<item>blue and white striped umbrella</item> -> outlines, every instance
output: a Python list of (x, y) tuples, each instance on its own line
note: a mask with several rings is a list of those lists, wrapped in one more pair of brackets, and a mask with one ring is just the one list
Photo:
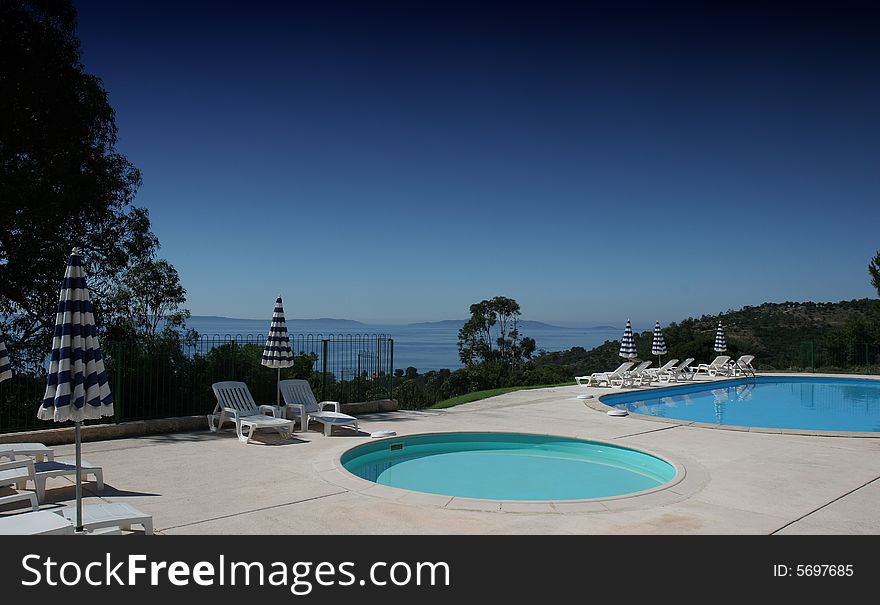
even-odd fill
[(114, 415), (113, 399), (110, 390), (98, 341), (92, 305), (82, 266), (82, 258), (75, 248), (69, 257), (58, 301), (47, 385), (43, 402), (37, 414), (40, 419), (63, 422), (71, 420), (75, 422), (76, 467), (76, 529), (82, 532), (81, 449), (80, 421)]
[(660, 325), (656, 320), (653, 334), (652, 351), (653, 355), (661, 356), (667, 354), (667, 349)]
[(637, 356), (636, 346), (630, 320), (627, 320), (623, 336), (619, 353), (620, 356), (629, 359), (636, 358)]
[(8, 354), (4, 341), (0, 340), (0, 382), (1, 382), (12, 377), (10, 360)]
[(723, 328), (721, 321), (719, 321), (715, 337), (714, 347), (714, 351), (719, 353), (723, 353), (727, 350), (725, 334)]
[(98, 341), (92, 305), (82, 269), (82, 258), (75, 248), (69, 258), (61, 289), (57, 307), (47, 386), (42, 404), (38, 411), (38, 418), (59, 422), (95, 419), (114, 414), (113, 402)]
[(278, 386), (276, 403), (280, 406), (280, 369), (292, 366), (294, 362), (294, 357), (291, 349), (281, 296), (279, 295), (276, 300), (272, 319), (262, 357), (261, 364), (267, 367), (278, 369)]

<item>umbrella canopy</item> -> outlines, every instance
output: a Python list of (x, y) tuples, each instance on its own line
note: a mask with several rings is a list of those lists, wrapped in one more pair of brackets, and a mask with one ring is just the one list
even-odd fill
[(723, 328), (721, 321), (719, 321), (715, 337), (714, 347), (714, 351), (719, 353), (723, 353), (727, 350), (725, 334)]
[(69, 258), (62, 284), (57, 308), (47, 385), (43, 402), (37, 414), (40, 419), (60, 422), (75, 421), (76, 460), (76, 524), (78, 532), (82, 530), (81, 453), (80, 422), (86, 419), (95, 419), (114, 414), (113, 399), (111, 394), (97, 337), (92, 305), (86, 284), (79, 251), (75, 248)]
[(623, 336), (619, 353), (621, 357), (632, 359), (637, 357), (636, 346), (630, 320), (627, 320)]
[(292, 366), (294, 361), (285, 320), (282, 299), (279, 294), (276, 301), (266, 343), (262, 355), (261, 364), (267, 367), (278, 369), (278, 386), (276, 403), (280, 405), (280, 369)]
[(659, 321), (656, 321), (653, 334), (652, 351), (653, 355), (661, 356), (667, 354), (667, 349), (663, 335), (660, 326)]
[(11, 378), (12, 374), (11, 371), (11, 366), (7, 350), (4, 341), (0, 340), (0, 382), (7, 379)]

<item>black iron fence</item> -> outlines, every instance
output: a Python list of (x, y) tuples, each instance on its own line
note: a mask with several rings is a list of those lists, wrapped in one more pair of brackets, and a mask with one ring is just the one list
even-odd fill
[(795, 371), (811, 372), (880, 374), (880, 343), (805, 341), (771, 353), (757, 352), (755, 363), (758, 368), (764, 370)]
[[(216, 402), (211, 386), (214, 382), (237, 379), (246, 383), (258, 403), (275, 402), (277, 395), (276, 383), (280, 373), (260, 364), (265, 336), (257, 334), (243, 335), (204, 335), (194, 342), (183, 345), (161, 343), (110, 343), (102, 347), (107, 373), (114, 399), (115, 418), (116, 422), (205, 414), (210, 413)], [(343, 403), (393, 398), (393, 339), (384, 335), (308, 334), (291, 336), (291, 346), (295, 356), (294, 366), (280, 370), (281, 379), (299, 378), (308, 380), (317, 398)], [(47, 364), (29, 366), (16, 360), (23, 358), (10, 346), (14, 369), (13, 378), (0, 383), (0, 433), (54, 427), (54, 423), (37, 420), (36, 412), (45, 391)]]

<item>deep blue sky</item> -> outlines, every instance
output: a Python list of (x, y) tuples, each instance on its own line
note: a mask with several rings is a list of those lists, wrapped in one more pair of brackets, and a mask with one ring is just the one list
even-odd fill
[(283, 293), (288, 318), (335, 317), (389, 323), (464, 317), (470, 303), (502, 293), (519, 300), (526, 318), (573, 325), (666, 321), (769, 301), (804, 300), (828, 301), (873, 296), (865, 265), (880, 245), (880, 78), (880, 20), (865, 1), (773, 10), (738, 3), (727, 8), (672, 5), (617, 10), (542, 3), (472, 7), (445, 2), (434, 5), (237, 2), (187, 3), (183, 2), (76, 2), (86, 69), (103, 79), (117, 113), (119, 148), (144, 174), (136, 204), (149, 208), (162, 253), (180, 270), (192, 313), (260, 318), (270, 316), (275, 294)]

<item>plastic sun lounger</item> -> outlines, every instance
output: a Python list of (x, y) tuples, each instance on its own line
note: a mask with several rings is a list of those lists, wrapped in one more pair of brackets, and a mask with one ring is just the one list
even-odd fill
[[(336, 413), (341, 413), (339, 402), (332, 401), (317, 401), (308, 381), (300, 379), (290, 379), (281, 381), (280, 386), (282, 396), (285, 404), (283, 414), (290, 419), (291, 411), (295, 413), (294, 419), (299, 418), (301, 430), (307, 430), (310, 420), (315, 419), (317, 414), (329, 411)], [(348, 418), (353, 417), (342, 414)]]
[(0, 535), (43, 535), (74, 534), (75, 528), (70, 521), (50, 510), (43, 510), (18, 514), (0, 518)]
[(254, 400), (246, 384), (238, 381), (225, 381), (212, 384), (212, 388), (217, 398), (217, 404), (213, 414), (208, 415), (209, 428), (213, 432), (218, 432), (224, 422), (234, 422), (239, 440), (244, 443), (249, 443), (256, 430), (263, 429), (270, 429), (278, 431), (284, 438), (289, 438), (294, 426), (294, 421), (276, 417), (265, 413), (266, 409), (273, 406), (258, 406)]
[[(0, 462), (0, 487), (10, 486), (15, 485), (21, 488), (25, 485), (28, 480), (34, 480), (34, 462), (28, 458), (23, 460), (15, 460), (7, 462)], [(39, 502), (36, 494), (32, 492), (14, 492), (11, 494), (0, 496), (0, 504), (9, 504), (26, 501), (30, 503), (32, 510), (38, 510), (39, 506)]]
[[(76, 472), (75, 460), (61, 459), (49, 462), (39, 462), (34, 464), (35, 472), (33, 478), (38, 499), (42, 501), (45, 497), (46, 485), (47, 479), (52, 478), (66, 476), (74, 476)], [(104, 490), (103, 471), (100, 466), (92, 464), (85, 460), (81, 460), (81, 472), (84, 480), (89, 476), (93, 477), (98, 491)]]
[(576, 377), (576, 383), (580, 386), (593, 386), (592, 384), (595, 380), (597, 386), (601, 386), (602, 382), (611, 386), (611, 379), (615, 379), (622, 377), (623, 373), (630, 369), (634, 365), (634, 362), (623, 362), (616, 370), (609, 372), (595, 372), (588, 376), (582, 376)]
[(11, 504), (17, 502), (28, 502), (32, 510), (35, 511), (39, 509), (39, 503), (35, 493), (31, 492), (18, 492), (4, 496), (0, 494), (0, 505)]
[(41, 462), (45, 460), (54, 461), (54, 450), (41, 443), (10, 443), (8, 444), (0, 444), (0, 458), (6, 457), (14, 460), (17, 455), (33, 456), (37, 462)]
[(323, 424), (324, 428), (324, 436), (331, 436), (332, 426), (346, 426), (353, 427), (355, 431), (359, 432), (358, 421), (355, 417), (346, 414), (330, 411), (316, 412), (309, 415), (309, 418), (317, 421)]
[(726, 372), (727, 365), (731, 357), (722, 355), (723, 356), (717, 356), (710, 364), (699, 364), (694, 371), (695, 374), (703, 373), (714, 377), (720, 373), (723, 374)]
[(752, 355), (743, 355), (733, 363), (731, 367), (731, 372), (733, 376), (742, 375), (755, 376), (756, 372), (754, 368), (751, 364), (755, 357)]
[(644, 371), (647, 373), (655, 380), (659, 380), (661, 376), (666, 374), (674, 368), (679, 361), (676, 357), (668, 361), (662, 366), (658, 368), (648, 368)]
[[(120, 503), (87, 504), (83, 506), (82, 513), (83, 527), (88, 530), (95, 530), (105, 528), (115, 527), (131, 531), (131, 526), (135, 524), (140, 525), (144, 528), (144, 535), (153, 535), (153, 522), (152, 517), (127, 504)], [(70, 522), (75, 523), (76, 517), (76, 507), (68, 507), (57, 511), (52, 511), (62, 516)]]
[(694, 362), (694, 358), (687, 358), (675, 367), (663, 373), (659, 373), (659, 379), (664, 382), (674, 382), (692, 380), (694, 373), (689, 366)]
[(626, 371), (619, 377), (611, 379), (610, 384), (619, 388), (646, 385), (651, 385), (652, 377), (646, 373), (647, 368), (651, 365), (652, 361), (642, 361), (637, 367), (630, 371)]

